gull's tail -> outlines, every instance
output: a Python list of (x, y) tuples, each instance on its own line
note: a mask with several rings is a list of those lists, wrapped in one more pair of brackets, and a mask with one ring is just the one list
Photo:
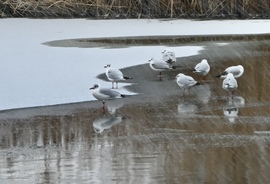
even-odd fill
[(194, 85), (200, 85), (202, 84), (198, 82)]
[(125, 80), (132, 79), (134, 78), (131, 77), (123, 76), (123, 77)]
[(223, 76), (229, 74), (226, 72), (224, 72), (220, 74), (213, 77), (220, 78)]
[(176, 65), (172, 66), (172, 69), (175, 69), (183, 67), (178, 65), (175, 66)]

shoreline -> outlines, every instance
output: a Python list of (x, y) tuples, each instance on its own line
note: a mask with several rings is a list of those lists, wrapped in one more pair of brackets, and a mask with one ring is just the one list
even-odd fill
[[(256, 49), (252, 49), (248, 48), (251, 42), (253, 43), (253, 47), (258, 47), (255, 41), (249, 41), (231, 42), (227, 45), (219, 47), (216, 47), (216, 41), (209, 41), (205, 42), (201, 42), (201, 44), (207, 47), (199, 54), (182, 58), (177, 58), (177, 63), (181, 63), (182, 65), (181, 69), (177, 70), (177, 71), (165, 72), (167, 76), (163, 82), (163, 87), (166, 86), (164, 90), (159, 87), (160, 83), (159, 81), (155, 81), (155, 77), (156, 73), (149, 69), (148, 63), (140, 65), (133, 66), (121, 69), (127, 74), (131, 76), (135, 76), (136, 80), (134, 80), (132, 86), (127, 86), (127, 90), (131, 91), (135, 91), (143, 95), (136, 95), (133, 97), (128, 99), (124, 99), (124, 105), (133, 104), (138, 105), (146, 100), (149, 102), (153, 102), (160, 97), (165, 97), (174, 93), (179, 90), (172, 80), (178, 74), (180, 70), (189, 71), (189, 68), (193, 66), (201, 57), (210, 57), (209, 49), (216, 52), (211, 53), (211, 58), (215, 61), (211, 63), (212, 67), (217, 66), (217, 63), (223, 63), (225, 57), (228, 60), (234, 60), (238, 58), (238, 54), (232, 55), (225, 54), (231, 52), (237, 48), (241, 54), (241, 59), (244, 59), (244, 57), (255, 57), (259, 56), (261, 51), (256, 51)], [(101, 106), (101, 102), (94, 100), (87, 101), (67, 103), (44, 106), (27, 107), (21, 108), (2, 110), (0, 112), (0, 119), (27, 118), (35, 116), (46, 115), (64, 115), (71, 114), (79, 110), (85, 109), (86, 110), (98, 110)], [(151, 85), (154, 89), (159, 89), (160, 91), (154, 95), (151, 94), (151, 90), (145, 89)], [(106, 82), (106, 78), (103, 72), (96, 77)], [(169, 88), (174, 90), (168, 94), (165, 90)], [(138, 70), (142, 72), (143, 76), (136, 74)], [(246, 35), (242, 35), (245, 40), (247, 39)], [(89, 91), (89, 97), (91, 94)]]

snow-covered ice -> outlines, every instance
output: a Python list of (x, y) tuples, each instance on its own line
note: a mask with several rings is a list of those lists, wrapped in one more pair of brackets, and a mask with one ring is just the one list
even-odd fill
[[(0, 70), (1, 85), (0, 90), (0, 110), (27, 107), (50, 105), (95, 100), (88, 89), (95, 83), (99, 83), (105, 87), (110, 87), (111, 83), (100, 80), (96, 78), (97, 74), (104, 73), (104, 65), (109, 63), (119, 69), (130, 66), (147, 63), (148, 59), (154, 56), (159, 56), (161, 52), (168, 47), (162, 46), (138, 46), (134, 47), (106, 49), (102, 48), (91, 48), (51, 47), (41, 44), (48, 41), (79, 38), (116, 37), (159, 35), (207, 35), (230, 34), (261, 34), (270, 32), (270, 20), (236, 20), (214, 21), (170, 20), (172, 21), (148, 20), (97, 20), (75, 19), (0, 19), (0, 36), (1, 40), (0, 49), (0, 61), (1, 65)], [(183, 57), (197, 54), (204, 47), (198, 46), (172, 47), (177, 57)], [(119, 84), (120, 87), (128, 84)]]

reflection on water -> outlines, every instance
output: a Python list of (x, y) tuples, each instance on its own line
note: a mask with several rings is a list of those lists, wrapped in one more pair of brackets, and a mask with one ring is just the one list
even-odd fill
[(232, 96), (234, 97), (229, 97), (227, 103), (223, 108), (223, 112), (226, 117), (228, 117), (228, 120), (231, 122), (235, 122), (235, 118), (238, 117), (239, 109), (240, 108), (245, 106), (245, 99), (243, 97), (239, 96)]
[(124, 104), (124, 100), (122, 99), (119, 99), (115, 100), (111, 100), (107, 101), (107, 109), (110, 114), (115, 114), (117, 110), (117, 109), (121, 108)]
[[(66, 111), (67, 106), (60, 106), (44, 108), (3, 112), (0, 117), (0, 184), (9, 181), (21, 183), (240, 183), (268, 183), (270, 179), (269, 173), (270, 165), (270, 98), (269, 94), (270, 86), (270, 69), (268, 53), (270, 49), (268, 41), (260, 43), (230, 43), (219, 48), (214, 44), (205, 43), (206, 50), (201, 55), (188, 58), (182, 58), (187, 65), (194, 66), (194, 62), (201, 58), (210, 58), (212, 75), (228, 66), (240, 63), (245, 67), (245, 74), (238, 81), (239, 86), (233, 99), (227, 100), (225, 91), (221, 88), (222, 80), (209, 78), (214, 81), (192, 89), (192, 95), (184, 97), (173, 79), (179, 71), (172, 71), (163, 82), (152, 81), (148, 75), (149, 67), (135, 66), (128, 70), (138, 79), (138, 85), (132, 86), (133, 90), (142, 94), (132, 98), (128, 98), (123, 101), (116, 100), (109, 104), (109, 113), (104, 116), (99, 110), (100, 102), (93, 102), (75, 105), (74, 110)], [(188, 68), (183, 67), (183, 72), (192, 75)], [(49, 110), (51, 114), (45, 114)]]
[(199, 91), (200, 91), (197, 96), (198, 100), (200, 100), (203, 104), (207, 104), (209, 101), (211, 97), (211, 91), (210, 89), (209, 84), (206, 84), (199, 86)]
[(186, 101), (183, 101), (185, 102), (180, 102), (178, 105), (178, 113), (183, 114), (181, 115), (186, 115), (191, 116), (189, 115), (194, 115), (195, 113), (198, 109), (199, 108), (195, 105), (191, 103), (193, 102), (189, 101), (190, 102)]
[(102, 133), (105, 129), (109, 129), (113, 126), (118, 124), (121, 123), (124, 118), (120, 116), (106, 116), (108, 117), (103, 117), (95, 119), (93, 123), (93, 126), (96, 133)]

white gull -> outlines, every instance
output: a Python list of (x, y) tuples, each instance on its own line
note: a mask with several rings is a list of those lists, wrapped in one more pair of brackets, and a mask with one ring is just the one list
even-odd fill
[(162, 53), (163, 59), (164, 61), (170, 64), (172, 64), (176, 62), (176, 60), (175, 53), (172, 51), (168, 49), (165, 49)]
[(118, 69), (114, 68), (112, 68), (110, 64), (107, 65), (103, 67), (107, 69), (106, 70), (105, 72), (108, 79), (108, 80), (112, 81), (112, 88), (114, 88), (114, 81), (116, 84), (116, 88), (118, 88), (118, 82), (127, 80), (128, 79), (132, 79), (132, 77), (124, 76), (122, 72)]
[(152, 70), (160, 72), (159, 73), (158, 79), (159, 78), (161, 80), (163, 76), (162, 75), (162, 71), (171, 70), (175, 68), (172, 66), (173, 65), (162, 60), (156, 58), (152, 58), (149, 60), (149, 64)]
[(238, 88), (237, 80), (235, 79), (233, 74), (232, 73), (228, 73), (225, 79), (223, 80), (222, 87), (224, 89), (227, 91), (229, 92), (227, 93), (231, 93), (232, 96), (232, 92)]
[(199, 83), (190, 76), (188, 76), (182, 73), (179, 73), (176, 77), (176, 81), (179, 86), (179, 87), (184, 89), (184, 93), (186, 88), (187, 89), (190, 91), (191, 88), (196, 85), (199, 85)]
[(113, 99), (126, 97), (126, 96), (118, 92), (119, 91), (112, 90), (108, 88), (101, 88), (99, 84), (95, 84), (94, 86), (89, 89), (92, 91), (92, 95), (98, 100), (102, 100), (103, 104), (103, 110), (105, 113), (105, 100), (113, 100)]
[(234, 78), (238, 78), (242, 76), (244, 72), (244, 69), (242, 65), (238, 65), (236, 66), (231, 66), (227, 68), (220, 74), (215, 77), (220, 78), (224, 78), (226, 77), (228, 73), (232, 73), (234, 76)]
[(205, 79), (205, 76), (209, 73), (210, 69), (210, 65), (208, 63), (206, 59), (204, 59), (194, 67), (193, 72), (196, 73), (197, 73), (203, 76), (204, 78), (202, 79)]

